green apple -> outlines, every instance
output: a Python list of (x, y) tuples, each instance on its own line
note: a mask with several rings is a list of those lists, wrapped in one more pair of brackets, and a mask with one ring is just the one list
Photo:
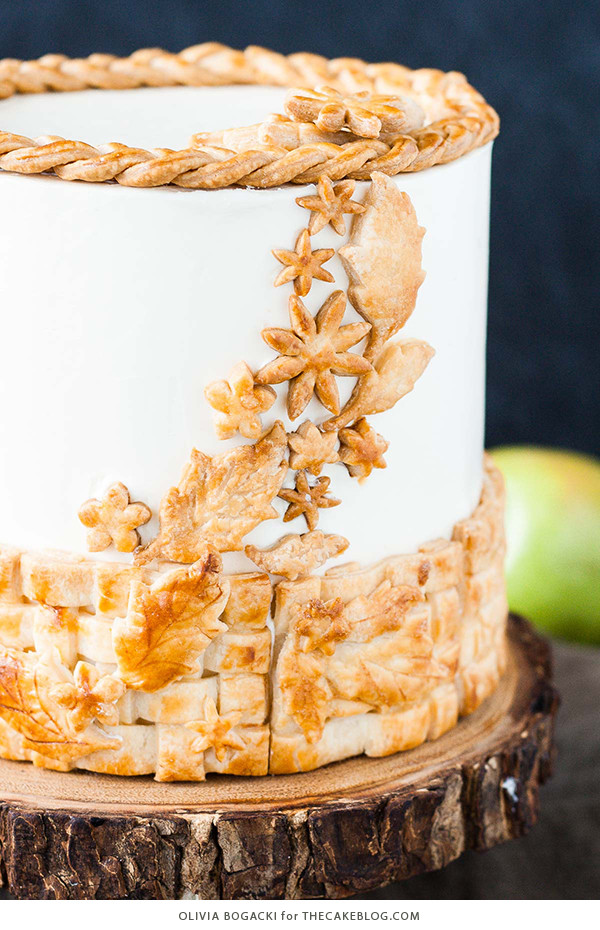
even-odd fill
[(600, 644), (600, 461), (580, 454), (534, 447), (503, 447), (491, 451), (493, 459), (504, 475), (507, 489), (506, 527), (507, 537), (507, 585), (510, 610), (523, 614), (543, 630), (566, 639)]

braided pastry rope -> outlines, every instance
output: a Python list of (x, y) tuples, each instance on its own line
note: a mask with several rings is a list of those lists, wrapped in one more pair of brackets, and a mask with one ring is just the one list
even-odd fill
[(331, 60), (304, 52), (285, 56), (253, 45), (242, 51), (215, 43), (204, 43), (174, 54), (158, 49), (139, 50), (125, 59), (97, 53), (83, 60), (49, 54), (35, 61), (0, 60), (0, 99), (19, 93), (68, 92), (89, 89), (130, 89), (141, 87), (250, 85), (254, 84), (309, 88), (325, 85), (343, 93), (404, 94), (417, 101), (426, 114), (426, 125), (414, 131), (365, 139), (346, 132), (326, 133), (311, 123), (295, 122), (284, 117), (272, 117), (258, 126), (195, 135), (185, 150), (135, 148), (119, 143), (96, 146), (55, 136), (29, 138), (0, 130), (0, 170), (25, 174), (53, 173), (62, 179), (95, 182), (116, 181), (123, 186), (147, 188), (169, 185), (194, 189), (220, 189), (235, 185), (269, 188), (288, 183), (311, 184), (324, 174), (334, 181), (344, 178), (367, 180), (375, 170), (389, 175), (420, 170), (451, 161), (493, 139), (499, 131), (498, 115), (460, 73), (428, 69), (412, 70), (393, 63), (369, 64), (357, 59), (342, 58)]

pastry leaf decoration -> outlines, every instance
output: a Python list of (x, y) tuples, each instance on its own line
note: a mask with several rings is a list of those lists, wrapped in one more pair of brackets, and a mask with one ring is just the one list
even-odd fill
[(307, 742), (312, 743), (316, 742), (321, 738), (328, 713), (328, 709), (333, 698), (333, 693), (323, 673), (323, 660), (320, 654), (299, 652), (295, 650), (289, 650), (282, 654), (279, 672), (283, 708), (302, 730)]
[(209, 644), (227, 626), (218, 619), (226, 605), (229, 594), (229, 582), (222, 574), (222, 561), (217, 552), (207, 547), (202, 557), (188, 568), (178, 568), (166, 573), (150, 586), (138, 580), (132, 583), (127, 617), (115, 619), (113, 626), (113, 645), (121, 678), (130, 688), (153, 692), (184, 676), (196, 673), (199, 668), (198, 659)]
[(160, 505), (160, 528), (157, 537), (144, 549), (136, 551), (136, 564), (144, 564), (158, 557), (187, 564), (198, 560), (208, 544), (219, 552), (241, 550), (243, 537), (263, 521), (278, 516), (271, 504), (282, 486), (288, 467), (286, 458), (287, 435), (282, 423), (277, 420), (270, 431), (255, 444), (239, 446), (213, 457), (194, 449), (178, 485), (169, 490)]
[(435, 353), (434, 349), (425, 342), (418, 340), (405, 340), (387, 345), (376, 359), (373, 370), (359, 379), (348, 402), (338, 416), (328, 420), (321, 427), (326, 430), (339, 430), (359, 420), (363, 417), (383, 412), (393, 407), (395, 403), (411, 391)]
[(283, 537), (273, 546), (263, 550), (251, 545), (245, 546), (245, 553), (260, 569), (274, 574), (281, 575), (289, 580), (294, 580), (309, 573), (322, 565), (330, 558), (338, 556), (348, 548), (350, 542), (342, 536), (324, 533), (317, 530), (302, 535), (290, 534)]
[(354, 219), (348, 244), (340, 249), (339, 253), (350, 281), (348, 296), (357, 311), (371, 326), (368, 344), (364, 354), (371, 361), (375, 359), (384, 343), (404, 325), (414, 310), (418, 291), (425, 277), (421, 264), (422, 240), (425, 230), (418, 225), (415, 210), (408, 195), (399, 191), (393, 180), (380, 173), (375, 173), (364, 201), (366, 211)]
[(61, 664), (59, 654), (55, 650), (40, 657), (36, 654), (0, 647), (0, 718), (21, 735), (26, 749), (35, 752), (44, 757), (68, 765), (77, 759), (99, 750), (118, 749), (120, 740), (111, 739), (94, 723), (78, 731), (70, 727), (67, 712), (56, 699), (56, 687), (73, 681), (68, 670)]

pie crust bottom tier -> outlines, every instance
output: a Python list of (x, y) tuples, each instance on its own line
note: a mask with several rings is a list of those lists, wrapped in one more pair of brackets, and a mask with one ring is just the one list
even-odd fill
[(81, 769), (119, 775), (154, 775), (158, 781), (200, 781), (208, 772), (248, 775), (305, 771), (362, 753), (376, 757), (409, 749), (449, 731), (461, 716), (473, 712), (495, 688), (505, 667), (507, 605), (504, 580), (503, 485), (498, 470), (486, 459), (482, 497), (471, 516), (455, 525), (451, 539), (438, 539), (422, 545), (416, 553), (391, 556), (368, 568), (352, 563), (293, 581), (275, 581), (265, 572), (225, 575), (213, 561), (187, 566), (162, 565), (160, 572), (53, 551), (35, 552), (0, 546), (0, 756), (55, 770)]

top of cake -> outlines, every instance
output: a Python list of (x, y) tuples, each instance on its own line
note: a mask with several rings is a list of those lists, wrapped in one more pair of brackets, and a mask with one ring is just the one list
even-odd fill
[[(204, 43), (175, 54), (156, 49), (141, 50), (126, 58), (95, 54), (84, 60), (49, 54), (36, 61), (0, 60), (0, 98), (50, 91), (123, 90), (180, 86), (213, 89), (209, 105), (204, 94), (202, 123), (214, 116), (214, 123), (201, 132), (191, 120), (186, 148), (163, 148), (173, 141), (155, 137), (161, 126), (152, 125), (152, 135), (107, 143), (97, 138), (80, 141), (89, 122), (81, 111), (60, 111), (57, 127), (27, 130), (21, 129), (17, 111), (11, 131), (0, 131), (0, 170), (28, 174), (52, 172), (61, 179), (94, 182), (115, 181), (124, 186), (147, 188), (169, 185), (190, 189), (218, 189), (236, 185), (267, 188), (289, 183), (313, 183), (324, 173), (332, 179), (368, 180), (375, 170), (391, 176), (449, 162), (493, 139), (498, 131), (498, 115), (460, 73), (426, 69), (412, 70), (394, 63), (368, 64), (358, 59), (342, 58), (330, 60), (307, 52), (284, 56), (253, 45), (241, 52), (216, 43)], [(250, 102), (239, 85), (262, 85)], [(237, 84), (234, 99), (226, 89)], [(79, 116), (80, 127), (68, 119)], [(228, 118), (240, 125), (227, 126)], [(287, 94), (272, 91), (286, 87)]]

